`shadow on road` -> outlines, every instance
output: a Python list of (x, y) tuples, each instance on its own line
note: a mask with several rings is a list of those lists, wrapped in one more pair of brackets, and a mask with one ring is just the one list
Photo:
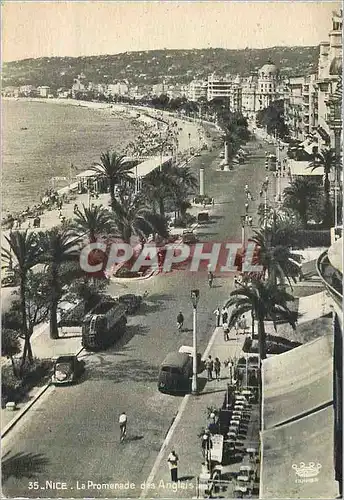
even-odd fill
[(138, 359), (129, 359), (120, 361), (116, 360), (116, 364), (114, 366), (114, 360), (109, 356), (106, 359), (103, 357), (100, 363), (91, 367), (87, 373), (88, 378), (95, 380), (109, 380), (118, 383), (125, 381), (144, 382), (157, 382), (158, 379), (159, 367)]
[(178, 480), (181, 481), (189, 481), (195, 478), (193, 477), (195, 476), (181, 476), (183, 477), (178, 477)]
[(125, 439), (125, 441), (137, 441), (143, 439), (144, 436), (142, 435), (137, 435), (133, 436), (130, 436)]
[(8, 456), (10, 452), (7, 452), (2, 459), (2, 482), (6, 481), (9, 477), (22, 478), (30, 478), (34, 477), (38, 473), (44, 472), (45, 466), (50, 462), (44, 455), (40, 454), (19, 452), (12, 456)]

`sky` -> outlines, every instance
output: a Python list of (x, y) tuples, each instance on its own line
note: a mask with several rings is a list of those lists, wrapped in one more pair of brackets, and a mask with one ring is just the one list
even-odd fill
[(215, 47), (230, 48), (260, 48), (276, 46), (307, 45), (317, 45), (323, 40), (328, 40), (328, 33), (331, 28), (331, 12), (340, 9), (340, 3), (327, 1), (310, 1), (304, 2), (296, 0), (276, 1), (192, 1), (130, 1), (104, 2), (95, 0), (88, 2), (63, 1), (45, 2), (25, 2), (5, 0), (2, 5), (2, 61), (8, 61), (29, 58), (61, 56), (78, 56), (120, 53), (130, 51), (141, 51), (155, 49), (186, 49)]

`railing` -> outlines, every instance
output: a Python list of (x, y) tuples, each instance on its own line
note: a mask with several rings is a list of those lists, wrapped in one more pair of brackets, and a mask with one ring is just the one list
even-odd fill
[(316, 264), (316, 268), (319, 275), (325, 285), (327, 289), (338, 304), (342, 307), (342, 300), (343, 296), (342, 283), (341, 279), (337, 276), (338, 272), (331, 264), (328, 258), (328, 251), (326, 251), (321, 254), (317, 260)]

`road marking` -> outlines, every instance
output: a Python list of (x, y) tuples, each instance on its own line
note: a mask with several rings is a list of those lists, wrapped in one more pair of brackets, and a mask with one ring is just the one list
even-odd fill
[[(164, 455), (165, 451), (169, 444), (176, 428), (180, 421), (183, 414), (185, 410), (191, 394), (187, 394), (184, 398), (179, 408), (176, 416), (168, 432), (155, 461), (151, 471), (145, 484), (152, 484), (159, 467)], [(201, 359), (205, 359), (213, 345), (217, 334), (218, 328), (215, 328), (204, 353)], [(140, 498), (145, 498), (149, 492), (149, 488), (145, 488), (140, 494)]]

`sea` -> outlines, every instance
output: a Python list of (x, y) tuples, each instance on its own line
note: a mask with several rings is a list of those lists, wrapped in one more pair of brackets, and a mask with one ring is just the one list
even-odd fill
[[(109, 109), (95, 109), (49, 102), (34, 102), (20, 100), (2, 100), (2, 180), (1, 184), (2, 202), (2, 216), (23, 210), (39, 202), (41, 197), (48, 188), (54, 187), (58, 189), (70, 183), (70, 178), (89, 168), (100, 159), (100, 154), (109, 149), (117, 151), (123, 150), (129, 142), (133, 141), (137, 132), (137, 126), (129, 120), (112, 115)], [(66, 177), (67, 180), (52, 180), (53, 177)]]

